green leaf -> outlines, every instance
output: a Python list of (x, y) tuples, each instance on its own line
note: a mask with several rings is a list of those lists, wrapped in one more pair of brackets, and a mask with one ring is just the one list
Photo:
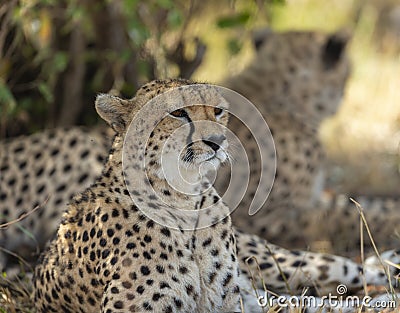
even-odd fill
[(227, 43), (227, 47), (231, 55), (236, 55), (240, 52), (242, 48), (242, 44), (239, 40), (235, 38), (230, 38)]
[(12, 114), (15, 111), (16, 107), (16, 101), (13, 95), (7, 86), (0, 81), (0, 103), (4, 104), (0, 107), (0, 112), (3, 116), (3, 114), (8, 115)]
[(139, 1), (137, 0), (124, 0), (123, 5), (124, 3), (124, 8), (127, 10), (131, 10), (136, 9)]
[(64, 52), (57, 52), (54, 56), (53, 62), (54, 66), (54, 70), (58, 72), (61, 72), (65, 70), (67, 66), (68, 62), (68, 54)]
[(147, 39), (151, 37), (151, 34), (149, 29), (135, 19), (131, 19), (129, 22), (128, 33), (132, 43), (135, 47), (140, 47)]
[(132, 51), (129, 49), (124, 49), (119, 55), (119, 60), (124, 64), (125, 64), (131, 59), (132, 55)]
[(159, 0), (155, 2), (157, 3), (156, 4), (162, 8), (167, 9), (171, 9), (174, 5), (174, 4), (172, 0)]
[(241, 26), (247, 23), (251, 16), (249, 12), (243, 12), (235, 15), (227, 16), (220, 18), (217, 22), (217, 26), (220, 28), (229, 28), (239, 26)]
[(173, 28), (177, 28), (182, 25), (183, 20), (181, 12), (177, 10), (173, 10), (168, 13), (168, 22), (172, 27)]
[(39, 91), (48, 103), (52, 102), (53, 100), (53, 95), (51, 90), (48, 84), (44, 82), (40, 82), (38, 85), (38, 89)]

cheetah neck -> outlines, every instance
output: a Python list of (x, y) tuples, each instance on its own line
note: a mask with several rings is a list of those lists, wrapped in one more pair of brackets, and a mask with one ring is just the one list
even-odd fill
[[(158, 181), (163, 186), (166, 182), (173, 191), (188, 195), (199, 195), (201, 188), (202, 184), (209, 182), (206, 177), (202, 177), (198, 168), (182, 167), (172, 166), (169, 164), (176, 164), (176, 160), (180, 157), (171, 155), (164, 157), (162, 164), (156, 163), (154, 167), (149, 174), (152, 180)], [(149, 166), (146, 168), (150, 168)]]
[(153, 188), (163, 201), (170, 202), (171, 200), (175, 203), (181, 203), (180, 208), (190, 210), (194, 209), (198, 204), (206, 190), (213, 188), (206, 177), (201, 176), (197, 170), (184, 168), (177, 171), (172, 167), (157, 165), (148, 174), (149, 179), (152, 183)]
[[(198, 170), (194, 169), (185, 169), (181, 170), (180, 175), (176, 175), (177, 173), (171, 167), (165, 166), (162, 169), (159, 163), (146, 166), (148, 180), (157, 197), (162, 201), (170, 204), (171, 200), (174, 204), (179, 203), (181, 209), (192, 210), (199, 205), (197, 204), (202, 201), (202, 197), (206, 191), (214, 195), (218, 196), (216, 192), (205, 175), (200, 175)], [(122, 165), (122, 157), (123, 139), (118, 136), (115, 139), (104, 171), (110, 179), (113, 179), (112, 184), (115, 185), (118, 177), (118, 182), (124, 189), (126, 186)], [(149, 189), (142, 183), (143, 188)]]

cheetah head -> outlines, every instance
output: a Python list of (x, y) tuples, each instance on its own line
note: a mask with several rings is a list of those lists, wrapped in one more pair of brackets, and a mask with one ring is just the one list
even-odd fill
[[(185, 80), (158, 80), (149, 83), (140, 88), (134, 98), (127, 101), (114, 96), (101, 94), (96, 99), (96, 109), (99, 114), (116, 132), (120, 137), (124, 138), (131, 123), (140, 125), (148, 135), (146, 144), (145, 161), (146, 170), (149, 174), (162, 179), (166, 178), (172, 180), (179, 179), (187, 180), (191, 183), (198, 180), (200, 171), (205, 170), (205, 173), (210, 170), (210, 166), (216, 168), (227, 159), (226, 149), (228, 145), (224, 130), (228, 122), (227, 103), (211, 86), (200, 84)], [(147, 120), (154, 115), (163, 116), (154, 124)], [(147, 109), (146, 104), (151, 104), (153, 108), (146, 113), (142, 113)], [(188, 91), (184, 88), (194, 86), (195, 90)], [(135, 120), (139, 115), (144, 118)]]
[(322, 120), (335, 114), (341, 102), (344, 92), (345, 85), (350, 73), (351, 67), (346, 51), (347, 44), (351, 36), (345, 29), (337, 32), (328, 34), (310, 31), (297, 31), (277, 32), (267, 29), (262, 29), (254, 34), (253, 40), (256, 51), (255, 57), (239, 76), (240, 80), (235, 77), (228, 79), (226, 86), (245, 95), (252, 101), (265, 107), (266, 112), (270, 113), (274, 111), (281, 112), (286, 110), (312, 124), (312, 126), (318, 127)]

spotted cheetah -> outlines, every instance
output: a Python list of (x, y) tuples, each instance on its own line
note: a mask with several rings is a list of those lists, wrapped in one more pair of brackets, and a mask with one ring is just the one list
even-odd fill
[[(273, 242), (289, 247), (303, 247), (310, 244), (317, 244), (323, 240), (327, 249), (353, 256), (360, 251), (361, 239), (359, 229), (360, 214), (352, 201), (340, 201), (336, 195), (328, 205), (321, 200), (321, 192), (323, 188), (323, 171), (324, 153), (317, 135), (317, 130), (322, 121), (335, 113), (340, 103), (350, 71), (350, 65), (345, 50), (349, 35), (342, 31), (328, 35), (312, 32), (296, 32), (276, 33), (266, 30), (255, 34), (254, 41), (257, 51), (257, 56), (239, 75), (228, 78), (223, 84), (248, 97), (259, 109), (267, 121), (273, 135), (277, 154), (277, 171), (273, 187), (266, 204), (254, 217), (249, 218), (247, 212), (259, 179), (260, 160), (256, 144), (248, 130), (236, 118), (230, 121), (230, 128), (235, 129), (250, 158), (252, 175), (250, 179), (249, 189), (239, 208), (232, 216), (235, 225), (249, 232), (253, 232)], [(400, 206), (400, 200), (391, 198), (369, 199), (355, 197), (362, 205), (375, 241), (381, 248), (386, 249), (397, 247), (399, 243), (400, 217), (397, 213)], [(364, 233), (365, 250), (372, 246), (368, 235)], [(216, 185), (217, 189), (225, 189), (226, 180), (222, 179)], [(264, 186), (260, 194), (265, 194), (270, 186)], [(227, 169), (223, 167), (221, 177), (225, 177)]]
[[(260, 211), (252, 217), (248, 218), (248, 210), (254, 198), (259, 179), (261, 164), (257, 144), (248, 129), (237, 119), (231, 119), (230, 125), (242, 142), (250, 159), (251, 172), (249, 188), (239, 207), (232, 216), (235, 225), (246, 231), (252, 232), (282, 245), (300, 247), (304, 247), (307, 243), (302, 235), (302, 230), (299, 226), (293, 231), (282, 230), (269, 224), (270, 220), (280, 220), (279, 215), (284, 216), (283, 221), (290, 220), (291, 216), (313, 207), (323, 188), (322, 169), (324, 154), (317, 133), (321, 121), (335, 113), (341, 101), (350, 69), (350, 64), (345, 52), (348, 36), (343, 32), (328, 34), (292, 31), (279, 33), (264, 30), (255, 34), (254, 39), (257, 55), (241, 73), (226, 80), (221, 84), (240, 93), (257, 106), (270, 127), (274, 140), (277, 158), (276, 174), (272, 189), (266, 202)], [(228, 168), (224, 167), (216, 186), (217, 190), (226, 189), (226, 181), (223, 177), (227, 175)], [(261, 196), (268, 193), (270, 186), (264, 184), (259, 191)], [(262, 163), (270, 164), (273, 156)], [(266, 170), (270, 172), (275, 169), (271, 166)], [(273, 176), (273, 172), (267, 175)]]
[[(27, 216), (17, 223), (10, 225), (5, 229), (0, 230), (0, 246), (7, 250), (15, 253), (27, 260), (35, 260), (37, 256), (33, 252), (42, 250), (46, 242), (52, 237), (60, 222), (62, 212), (61, 207), (65, 206), (68, 200), (78, 191), (83, 190), (90, 185), (101, 172), (110, 144), (111, 131), (103, 128), (89, 129), (75, 127), (67, 129), (59, 129), (49, 130), (29, 136), (25, 136), (1, 142), (0, 147), (0, 225), (17, 220), (21, 217)], [(8, 254), (0, 251), (0, 269), (7, 267)], [(28, 215), (35, 207), (39, 208), (35, 214)], [(58, 208), (53, 211), (49, 208)], [(75, 155), (72, 159), (71, 154)]]
[[(183, 80), (168, 80), (149, 83), (141, 88), (133, 99), (128, 101), (107, 95), (99, 95), (96, 101), (96, 108), (99, 114), (117, 133), (113, 143), (111, 153), (101, 176), (93, 185), (73, 199), (57, 232), (57, 237), (43, 255), (35, 273), (35, 303), (39, 312), (213, 312), (235, 312), (239, 303), (238, 266), (235, 241), (228, 210), (213, 188), (198, 181), (199, 177), (198, 167), (207, 161), (217, 164), (227, 156), (220, 148), (226, 140), (222, 132), (211, 128), (197, 129), (191, 125), (186, 135), (180, 134), (176, 140), (169, 143), (172, 147), (165, 157), (179, 160), (185, 178), (195, 183), (189, 186), (190, 196), (170, 186), (161, 164), (161, 149), (174, 130), (186, 123), (207, 120), (226, 126), (228, 118), (224, 111), (227, 107), (226, 101), (211, 88), (195, 84), (188, 100), (181, 89), (182, 100), (187, 107), (170, 112), (152, 131), (146, 147), (146, 158), (147, 180), (136, 181), (140, 175), (135, 171), (131, 180), (125, 184), (122, 165), (123, 147), (131, 144), (127, 139), (128, 127), (136, 113), (152, 98), (169, 89), (193, 84)], [(185, 230), (185, 221), (176, 216), (176, 210), (198, 210), (212, 206), (204, 214), (214, 222), (208, 229)], [(173, 220), (175, 229), (158, 224), (143, 213), (143, 208)], [(168, 94), (158, 97), (157, 108), (166, 112), (171, 111), (171, 101)], [(136, 169), (144, 158), (135, 149), (127, 157), (130, 166)], [(141, 189), (134, 189), (132, 193), (139, 196), (140, 209), (133, 203), (128, 190), (129, 183), (137, 184)], [(159, 199), (150, 194), (148, 185), (164, 196)]]
[[(256, 263), (248, 257), (257, 257), (263, 275), (267, 278), (267, 284), (277, 290), (284, 290), (289, 285), (294, 290), (307, 286), (332, 288), (338, 282), (343, 282), (350, 288), (361, 288), (363, 283), (359, 276), (362, 270), (368, 284), (386, 284), (385, 272), (375, 266), (362, 267), (344, 258), (298, 251), (289, 251), (269, 244), (255, 235), (249, 235), (233, 229), (230, 221), (229, 210), (216, 192), (204, 178), (199, 179), (198, 166), (207, 161), (217, 165), (226, 159), (224, 151), (226, 138), (219, 128), (189, 126), (177, 140), (170, 142), (172, 159), (183, 163), (185, 179), (196, 182), (187, 191), (192, 195), (183, 194), (172, 187), (161, 168), (162, 146), (176, 129), (192, 122), (204, 120), (223, 125), (227, 125), (228, 117), (225, 111), (229, 104), (210, 87), (198, 87), (191, 93), (192, 99), (183, 98), (188, 106), (184, 109), (171, 108), (168, 96), (158, 96), (158, 107), (170, 113), (160, 123), (147, 125), (144, 119), (137, 121), (138, 135), (146, 128), (152, 128), (146, 148), (145, 161), (137, 151), (141, 150), (140, 144), (133, 144), (133, 149), (124, 154), (123, 147), (130, 144), (127, 128), (134, 116), (148, 100), (175, 87), (182, 93), (182, 87), (194, 83), (183, 80), (154, 81), (142, 87), (132, 100), (124, 100), (108, 95), (100, 95), (96, 102), (97, 111), (117, 132), (109, 157), (102, 174), (88, 189), (74, 197), (64, 215), (56, 237), (41, 257), (34, 276), (35, 304), (39, 312), (59, 311), (70, 312), (238, 312), (239, 291), (243, 294), (250, 289), (251, 271), (257, 269)], [(204, 213), (205, 220), (212, 220), (210, 227), (203, 229), (185, 229), (187, 223), (200, 226), (203, 218), (199, 214), (194, 220), (181, 218), (177, 212), (182, 208), (196, 211), (210, 206)], [(172, 221), (173, 228), (163, 226), (148, 217), (149, 212), (161, 218), (161, 222)], [(138, 169), (143, 160), (148, 180), (142, 181)], [(133, 176), (123, 175), (123, 158), (128, 162), (128, 169), (133, 169)], [(161, 196), (161, 200), (149, 192), (150, 185)], [(133, 197), (138, 201), (139, 206), (132, 202)], [(130, 191), (130, 186), (140, 186)], [(168, 154), (165, 159), (171, 160)]]

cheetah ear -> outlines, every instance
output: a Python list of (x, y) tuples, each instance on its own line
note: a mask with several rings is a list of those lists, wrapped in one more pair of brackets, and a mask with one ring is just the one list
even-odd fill
[(270, 28), (266, 27), (264, 28), (263, 28), (253, 31), (252, 36), (252, 42), (254, 47), (256, 51), (259, 51), (268, 38), (270, 37), (273, 32)]
[(100, 117), (104, 119), (117, 133), (122, 133), (125, 129), (129, 123), (129, 119), (130, 111), (129, 101), (120, 98), (109, 94), (99, 94), (96, 99), (95, 104), (96, 110)]
[(325, 69), (328, 70), (334, 68), (338, 64), (345, 52), (346, 45), (351, 38), (351, 33), (347, 30), (341, 30), (337, 32), (329, 35), (322, 49), (322, 61)]

